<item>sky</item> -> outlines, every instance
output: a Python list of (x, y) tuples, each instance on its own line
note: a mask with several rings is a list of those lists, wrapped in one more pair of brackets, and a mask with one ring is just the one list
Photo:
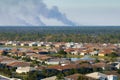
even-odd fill
[(120, 26), (120, 0), (0, 0), (0, 26)]

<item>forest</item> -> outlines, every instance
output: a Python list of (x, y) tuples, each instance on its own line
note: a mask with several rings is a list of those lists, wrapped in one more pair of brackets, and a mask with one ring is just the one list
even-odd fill
[(80, 26), (75, 27), (63, 26), (60, 27), (56, 26), (40, 27), (31, 26), (27, 27), (21, 26), (23, 27), (17, 26), (12, 27), (10, 26), (6, 26), (4, 27), (0, 27), (0, 40), (3, 41), (11, 40), (14, 41), (14, 40), (19, 41), (42, 41), (59, 42), (75, 42), (92, 43), (119, 43), (120, 41), (120, 27), (118, 26), (88, 26), (89, 27), (85, 26), (82, 26), (78, 27)]

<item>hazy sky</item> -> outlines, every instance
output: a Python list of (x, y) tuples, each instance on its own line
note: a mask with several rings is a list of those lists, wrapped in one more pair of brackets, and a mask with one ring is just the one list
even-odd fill
[(10, 26), (14, 25), (17, 26), (15, 25), (21, 26), (19, 25), (36, 26), (43, 25), (43, 26), (47, 25), (48, 26), (56, 25), (60, 26), (65, 25), (86, 25), (120, 25), (120, 0), (0, 0), (0, 25), (10, 25)]

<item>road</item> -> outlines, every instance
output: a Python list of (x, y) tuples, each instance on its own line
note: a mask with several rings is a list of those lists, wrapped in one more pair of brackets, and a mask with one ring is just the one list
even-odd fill
[(0, 75), (0, 80), (10, 80), (10, 78)]

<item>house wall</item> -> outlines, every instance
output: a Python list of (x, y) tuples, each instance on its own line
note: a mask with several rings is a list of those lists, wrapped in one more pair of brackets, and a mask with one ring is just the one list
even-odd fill
[(105, 56), (105, 54), (98, 54), (98, 56)]

